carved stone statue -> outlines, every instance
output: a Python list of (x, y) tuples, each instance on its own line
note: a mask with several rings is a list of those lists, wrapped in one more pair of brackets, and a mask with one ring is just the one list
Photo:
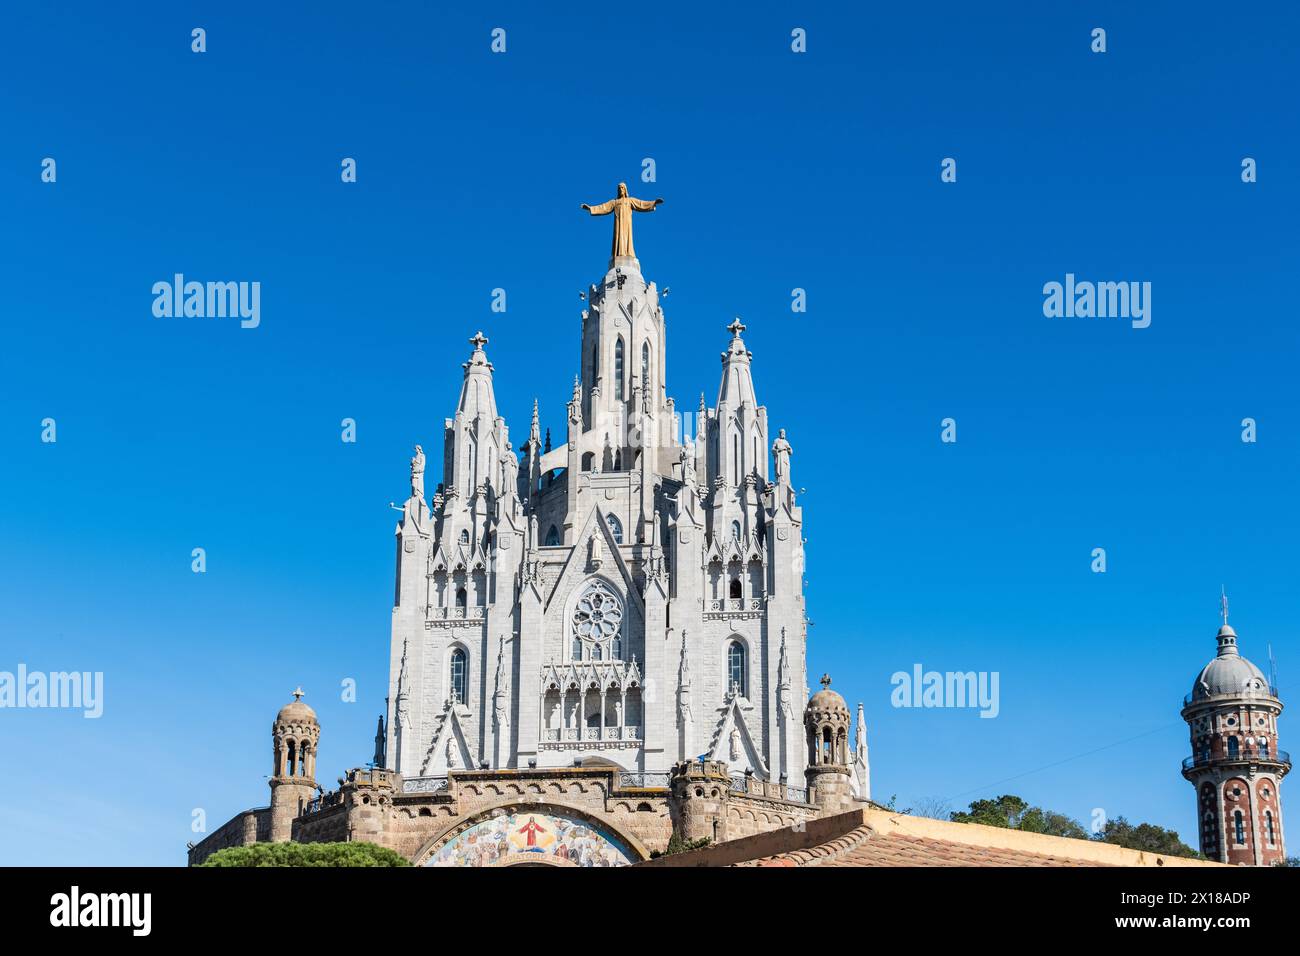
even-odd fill
[(509, 722), (508, 706), (509, 694), (509, 679), (506, 673), (506, 668), (504, 644), (505, 640), (503, 636), (500, 640), (495, 678), (494, 705), (494, 721), (499, 729), (508, 726)]
[(581, 425), (582, 420), (581, 405), (581, 383), (579, 378), (575, 377), (572, 396), (571, 400), (568, 404), (569, 418), (569, 423), (572, 428)]
[(594, 531), (590, 537), (589, 563), (594, 568), (600, 566), (603, 560), (603, 548), (599, 531)]
[(741, 736), (738, 727), (733, 724), (732, 730), (730, 736), (730, 758), (733, 762), (739, 760), (741, 756)]
[(502, 458), (503, 474), (503, 481), (502, 494), (517, 494), (520, 464), (517, 456), (513, 450), (511, 443), (507, 442)]
[(404, 734), (409, 725), (409, 718), (407, 662), (407, 643), (404, 639), (397, 686), (396, 714), (399, 734)]
[(682, 472), (682, 479), (684, 483), (689, 486), (694, 486), (697, 482), (693, 449), (689, 446), (683, 445), (680, 454), (680, 460)]
[(791, 702), (791, 692), (790, 675), (786, 650), (785, 628), (782, 626), (780, 653), (778, 668), (778, 713), (789, 719), (792, 713)]
[(657, 206), (663, 202), (662, 197), (652, 201), (642, 200), (629, 196), (626, 183), (619, 182), (617, 197), (606, 202), (593, 206), (584, 203), (580, 206), (594, 216), (615, 215), (611, 257), (635, 257), (632, 234), (632, 212), (653, 212)]
[(454, 738), (449, 736), (445, 750), (446, 758), (446, 764), (448, 769), (456, 769), (458, 763)]
[(414, 448), (415, 454), (411, 461), (411, 496), (420, 499), (424, 498), (424, 483), (425, 457), (421, 446), (417, 444)]
[(789, 465), (789, 460), (793, 452), (790, 444), (786, 439), (786, 430), (781, 429), (771, 449), (773, 455), (774, 469), (777, 484), (788, 484), (790, 476)]
[(693, 719), (691, 703), (691, 680), (689, 666), (689, 657), (686, 633), (684, 630), (682, 636), (681, 660), (678, 678), (678, 704), (677, 713), (679, 724), (685, 728)]

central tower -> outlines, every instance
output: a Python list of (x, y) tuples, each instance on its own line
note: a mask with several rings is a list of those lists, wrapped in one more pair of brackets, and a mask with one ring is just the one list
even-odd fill
[[(565, 409), (564, 441), (553, 448), (534, 399), (528, 437), (517, 455), (496, 405), (493, 368), (481, 333), (471, 338), (456, 415), (444, 422), (443, 479), (426, 505), (421, 451), (412, 461), (411, 493), (397, 528), (397, 565), (384, 762), (407, 777), (439, 777), (462, 768), (540, 768), (608, 762), (636, 775), (665, 775), (676, 762), (704, 757), (755, 778), (803, 788), (807, 763), (802, 702), (807, 700), (802, 517), (790, 479), (790, 443), (769, 435), (766, 409), (758, 403), (741, 322), (730, 323), (715, 407), (701, 399), (692, 423), (668, 394), (666, 321), (656, 284), (645, 279), (632, 243), (632, 219), (663, 202), (634, 199), (621, 183), (617, 198), (587, 209), (594, 215), (613, 214), (614, 235), (608, 268), (586, 291), (577, 369)], [(546, 368), (526, 372), (541, 380)]]

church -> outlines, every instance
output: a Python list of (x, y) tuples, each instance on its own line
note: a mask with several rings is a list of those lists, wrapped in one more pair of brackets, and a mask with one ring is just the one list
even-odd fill
[[(617, 198), (584, 209), (594, 216), (614, 215), (611, 255), (603, 275), (585, 291), (577, 374), (566, 402), (567, 431), (559, 444), (541, 430), (538, 403), (518, 451), (497, 405), (487, 336), (472, 335), (453, 414), (443, 422), (441, 482), (426, 496), (424, 446), (416, 445), (395, 538), (396, 563), (386, 713), (379, 718), (373, 759), (327, 792), (315, 780), (321, 725), (299, 689), (272, 722), (271, 806), (242, 811), (188, 850), (191, 866), (226, 847), (276, 841), (376, 843), (421, 866), (1007, 865), (1214, 865), (1084, 840), (907, 816), (872, 804), (863, 706), (853, 715), (827, 676), (809, 697), (802, 510), (791, 477), (793, 446), (762, 405), (739, 318), (725, 329), (716, 401), (685, 413), (668, 392), (667, 329), (660, 291), (644, 276), (632, 242), (633, 213), (653, 213), (663, 200), (637, 200), (619, 183)], [(1238, 656), (1225, 613), (1218, 658), (1205, 669), (1184, 706), (1195, 752), (1183, 772), (1198, 788), (1206, 858), (1261, 865), (1284, 857), (1278, 785), (1291, 763), (1275, 746), (1280, 701), (1255, 667)], [(1251, 728), (1242, 746), (1238, 720)]]
[(659, 291), (644, 275), (632, 242), (632, 214), (653, 212), (662, 200), (636, 200), (621, 183), (615, 200), (584, 208), (593, 216), (613, 215), (613, 240), (607, 269), (585, 293), (578, 367), (567, 402), (567, 433), (555, 444), (540, 430), (538, 404), (518, 450), (496, 402), (487, 337), (472, 336), (453, 413), (443, 421), (441, 483), (426, 497), (424, 446), (414, 446), (409, 491), (395, 530), (396, 569), (387, 711), (380, 721), (372, 766), (350, 771), (336, 792), (321, 793), (314, 778), (319, 726), (300, 694), (275, 719), (271, 808), (239, 815), (191, 850), (192, 863), (225, 846), (265, 840), (372, 840), (430, 866), (548, 860), (581, 865), (623, 865), (665, 849), (671, 837), (719, 841), (791, 825), (868, 800), (869, 776), (862, 707), (854, 730), (848, 708), (827, 679), (811, 701), (808, 693), (802, 511), (791, 478), (792, 445), (761, 405), (740, 319), (720, 330), (721, 370), (715, 401), (683, 413), (668, 390), (667, 323)]

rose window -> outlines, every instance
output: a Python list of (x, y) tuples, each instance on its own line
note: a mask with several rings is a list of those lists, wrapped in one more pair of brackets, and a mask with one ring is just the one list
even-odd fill
[[(586, 589), (579, 598), (575, 607), (572, 620), (575, 639), (575, 656), (591, 659), (600, 659), (611, 656), (618, 659), (621, 649), (621, 634), (624, 612), (619, 598), (603, 583), (595, 583)], [(612, 647), (613, 655), (606, 653)]]

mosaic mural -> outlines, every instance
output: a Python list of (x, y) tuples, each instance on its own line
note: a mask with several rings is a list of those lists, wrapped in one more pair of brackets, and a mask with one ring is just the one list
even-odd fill
[(590, 822), (544, 812), (520, 809), (513, 811), (504, 811), (470, 827), (437, 850), (425, 866), (490, 866), (532, 864), (595, 867), (624, 866), (636, 861), (635, 855), (607, 830)]

